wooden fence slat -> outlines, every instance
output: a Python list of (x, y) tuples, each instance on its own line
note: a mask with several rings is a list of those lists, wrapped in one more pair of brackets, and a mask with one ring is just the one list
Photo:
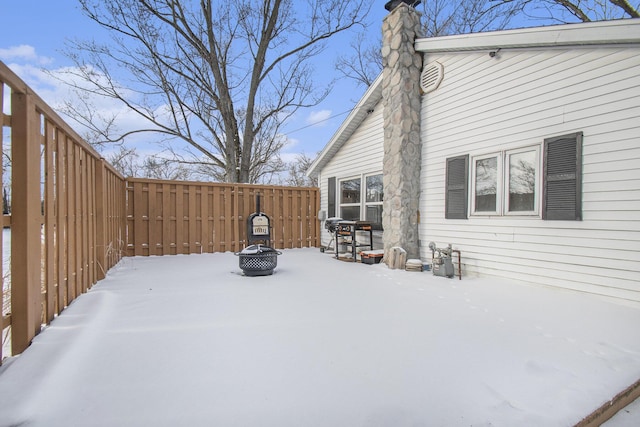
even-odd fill
[(185, 245), (184, 238), (185, 221), (184, 214), (184, 188), (182, 184), (177, 184), (176, 187), (176, 251), (177, 254), (183, 254)]
[(55, 137), (57, 130), (51, 122), (47, 120), (45, 122), (45, 148), (44, 152), (45, 158), (45, 193), (44, 197), (45, 221), (44, 227), (45, 231), (45, 247), (44, 286), (46, 295), (45, 306), (45, 323), (52, 321), (56, 312), (56, 287), (54, 271), (55, 261), (54, 263), (55, 249), (54, 244), (56, 240), (54, 201), (55, 203), (54, 186), (55, 173), (54, 166), (54, 151)]
[(171, 245), (172, 241), (171, 237), (171, 226), (172, 224), (170, 202), (171, 200), (171, 192), (169, 184), (163, 183), (161, 187), (162, 191), (162, 255), (171, 255)]
[(221, 187), (217, 186), (213, 188), (213, 205), (212, 203), (213, 228), (212, 234), (214, 243), (214, 252), (224, 252), (224, 236), (223, 219), (225, 214), (224, 203), (220, 203), (223, 196)]
[(159, 236), (157, 232), (157, 213), (156, 200), (157, 192), (155, 183), (149, 181), (147, 194), (148, 200), (148, 237), (148, 247), (149, 255), (157, 255), (158, 247), (158, 238)]
[(134, 183), (133, 191), (134, 207), (133, 213), (134, 225), (134, 256), (146, 255), (143, 247), (144, 237), (144, 228), (146, 225), (144, 220), (145, 216), (144, 212), (147, 210), (143, 206), (144, 201), (143, 198), (143, 184), (138, 182), (139, 183)]
[(81, 161), (80, 165), (81, 171), (81, 184), (82, 188), (81, 197), (81, 215), (82, 221), (81, 225), (82, 231), (81, 237), (82, 247), (82, 280), (81, 285), (82, 293), (86, 293), (90, 286), (89, 280), (89, 271), (90, 257), (89, 244), (90, 240), (89, 235), (89, 218), (90, 214), (89, 207), (89, 197), (90, 197), (88, 185), (89, 181), (88, 173), (89, 163), (85, 150), (80, 149), (81, 153)]
[(200, 216), (200, 234), (199, 236), (201, 244), (201, 249), (202, 253), (211, 253), (212, 251), (210, 245), (211, 241), (210, 234), (210, 225), (211, 217), (210, 212), (211, 192), (211, 188), (208, 186), (201, 187)]
[(75, 278), (75, 293), (76, 297), (81, 295), (83, 293), (82, 272), (83, 268), (82, 263), (82, 244), (82, 199), (81, 201), (82, 193), (81, 158), (81, 147), (74, 144), (74, 171), (75, 189), (74, 214), (75, 260), (74, 268)]
[(197, 226), (197, 214), (196, 210), (197, 198), (197, 191), (198, 187), (191, 185), (186, 187), (188, 192), (188, 237), (187, 242), (189, 249), (188, 253), (197, 253), (199, 249), (197, 245), (198, 237), (196, 232)]
[(12, 164), (12, 213), (11, 274), (12, 282), (11, 295), (12, 317), (12, 351), (19, 353), (26, 349), (35, 335), (40, 331), (41, 319), (41, 253), (40, 155), (40, 115), (36, 113), (35, 103), (31, 95), (25, 93), (11, 92), (12, 121), (11, 144)]
[(56, 170), (57, 176), (56, 181), (57, 195), (56, 202), (57, 210), (56, 227), (58, 239), (57, 241), (58, 297), (58, 312), (59, 314), (66, 305), (67, 297), (67, 232), (67, 209), (66, 198), (62, 195), (68, 195), (67, 187), (66, 150), (66, 144), (64, 140), (64, 135), (59, 129), (56, 141), (57, 154), (56, 159)]
[(108, 269), (107, 264), (108, 253), (107, 244), (107, 236), (110, 231), (107, 222), (107, 212), (106, 199), (107, 193), (105, 190), (109, 180), (106, 176), (106, 169), (102, 158), (97, 163), (95, 169), (95, 218), (96, 216), (95, 230), (96, 240), (94, 244), (96, 253), (96, 264), (95, 268), (96, 280), (100, 280), (104, 278)]

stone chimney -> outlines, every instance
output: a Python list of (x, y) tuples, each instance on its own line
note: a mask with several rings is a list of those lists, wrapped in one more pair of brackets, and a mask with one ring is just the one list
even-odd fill
[(414, 5), (420, 2), (395, 1), (387, 3), (391, 11), (383, 21), (383, 43), (382, 47), (383, 69), (382, 95), (383, 99), (384, 137), (383, 177), (384, 193), (382, 225), (385, 260), (389, 260), (390, 251), (394, 247), (401, 247), (407, 252), (407, 258), (420, 258), (418, 234), (421, 159), (420, 124), (421, 96), (419, 81), (422, 67), (422, 55), (414, 50), (414, 40), (421, 36), (420, 13), (408, 4)]

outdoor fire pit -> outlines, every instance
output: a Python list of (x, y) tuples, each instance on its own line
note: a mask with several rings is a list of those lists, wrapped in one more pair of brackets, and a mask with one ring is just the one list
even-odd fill
[(252, 245), (247, 247), (237, 254), (239, 257), (239, 265), (243, 272), (247, 276), (258, 276), (271, 275), (277, 265), (277, 256), (282, 253), (270, 247), (259, 244), (257, 245)]
[(277, 256), (282, 253), (270, 247), (270, 220), (268, 216), (260, 211), (260, 195), (256, 194), (256, 212), (250, 215), (247, 219), (247, 242), (251, 245), (234, 255), (239, 256), (239, 266), (243, 271), (246, 276), (260, 276), (271, 275), (277, 265)]

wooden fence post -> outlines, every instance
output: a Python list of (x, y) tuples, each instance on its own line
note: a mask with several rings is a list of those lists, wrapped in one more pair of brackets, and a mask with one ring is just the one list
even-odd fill
[(40, 183), (41, 179), (40, 154), (41, 143), (40, 124), (40, 117), (35, 108), (35, 104), (31, 94), (12, 92), (12, 131), (11, 135), (12, 157), (12, 231), (11, 248), (12, 260), (11, 265), (12, 287), (11, 291), (12, 311), (12, 353), (18, 354), (24, 351), (41, 328), (42, 299), (41, 290), (41, 224), (42, 220)]
[(106, 231), (105, 223), (106, 221), (105, 196), (105, 166), (104, 159), (101, 158), (96, 164), (95, 177), (95, 202), (96, 206), (95, 219), (96, 229), (95, 227), (96, 240), (95, 245), (97, 269), (96, 274), (96, 280), (104, 280), (105, 274), (109, 267), (106, 261), (107, 256)]

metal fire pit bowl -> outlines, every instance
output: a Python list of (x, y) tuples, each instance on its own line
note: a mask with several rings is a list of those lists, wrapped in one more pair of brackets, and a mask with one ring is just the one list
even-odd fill
[(243, 271), (246, 276), (263, 276), (272, 274), (277, 265), (277, 256), (282, 254), (282, 253), (270, 247), (258, 244), (259, 245), (251, 245), (239, 252), (234, 254), (239, 256), (239, 266)]

